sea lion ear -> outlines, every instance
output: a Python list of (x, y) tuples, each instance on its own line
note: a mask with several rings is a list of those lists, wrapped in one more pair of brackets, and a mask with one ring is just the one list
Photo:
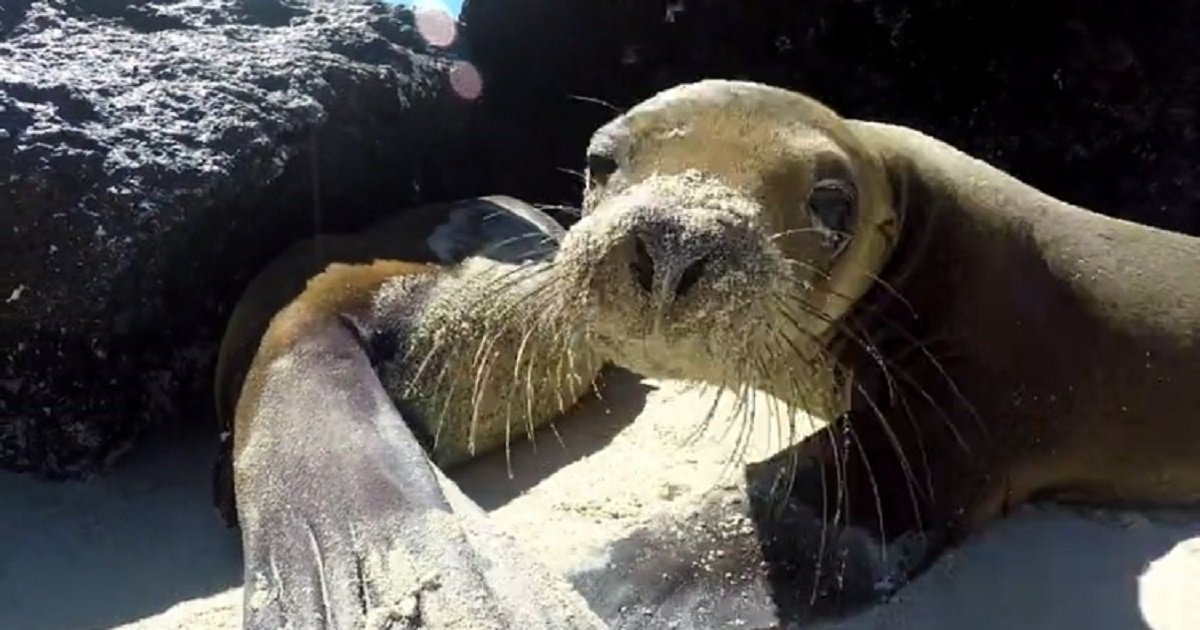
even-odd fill
[(893, 153), (882, 156), (883, 165), (890, 196), (890, 205), (893, 215), (884, 227), (892, 246), (897, 245), (906, 225), (920, 209), (913, 205), (919, 205), (924, 186), (919, 173), (914, 164), (906, 155)]
[(879, 123), (849, 119), (844, 121), (856, 139), (860, 141), (879, 162), (883, 169), (890, 199), (889, 204), (896, 216), (898, 222), (902, 221), (911, 203), (914, 185), (919, 185), (920, 176), (913, 163), (901, 148), (897, 146), (886, 129), (882, 129)]
[(914, 197), (919, 196), (920, 177), (913, 163), (903, 151), (897, 151), (890, 143), (886, 134), (881, 134), (875, 124), (857, 120), (845, 120), (846, 125), (854, 136), (874, 159), (878, 168), (882, 169), (884, 190), (879, 194), (890, 211), (890, 216), (882, 217), (876, 215), (872, 217), (891, 245), (895, 245), (910, 213)]
[(910, 185), (913, 173), (911, 162), (901, 157), (890, 156), (883, 163), (890, 196), (890, 204), (896, 216), (896, 220), (902, 223), (903, 219), (907, 212), (910, 199)]

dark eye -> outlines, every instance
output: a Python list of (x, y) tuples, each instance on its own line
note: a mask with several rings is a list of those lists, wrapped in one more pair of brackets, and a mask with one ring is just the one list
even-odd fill
[(854, 223), (856, 204), (856, 195), (852, 185), (840, 180), (822, 180), (815, 184), (808, 201), (808, 207), (816, 224), (831, 233), (838, 244), (848, 238)]
[(586, 159), (587, 170), (589, 179), (597, 184), (602, 185), (606, 182), (610, 175), (617, 170), (618, 166), (616, 161), (611, 155), (595, 153), (596, 154), (589, 154)]

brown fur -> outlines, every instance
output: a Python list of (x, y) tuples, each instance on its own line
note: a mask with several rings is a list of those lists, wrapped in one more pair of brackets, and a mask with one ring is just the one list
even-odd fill
[[(459, 263), (463, 257), (478, 252), (471, 248), (499, 249), (485, 255), (505, 260), (527, 249), (530, 241), (512, 240), (511, 233), (536, 227), (535, 234), (560, 234), (561, 228), (548, 217), (518, 200), (502, 196), (487, 197), (409, 208), (351, 233), (319, 235), (290, 247), (253, 278), (231, 314), (220, 346), (214, 382), (217, 416), (222, 435), (213, 477), (214, 502), (226, 523), (232, 526), (237, 523), (233, 486), (233, 452), (234, 420), (239, 400), (243, 398), (243, 382), (273, 318), (293, 301), (304, 303), (309, 298), (300, 298), (310, 280), (334, 263), (355, 263), (363, 265), (345, 273), (362, 273), (375, 278), (371, 269), (389, 268), (394, 263), (370, 263), (374, 260), (402, 259), (420, 265), (440, 265), (444, 270)], [(283, 349), (300, 337), (291, 337), (268, 344)], [(324, 323), (321, 319), (309, 319), (309, 330)], [(377, 289), (374, 278), (362, 289)]]
[[(903, 128), (862, 122), (852, 128), (879, 148), (890, 168), (909, 184), (909, 239), (927, 245), (900, 252), (889, 271), (906, 268), (893, 284), (908, 303), (881, 305), (870, 326), (882, 334), (899, 327), (943, 353), (940, 367), (912, 359), (907, 367), (935, 388), (952, 377), (958, 393), (945, 391), (940, 402), (952, 413), (972, 452), (951, 444), (943, 430), (924, 426), (924, 438), (961, 469), (947, 477), (937, 502), (961, 501), (962, 514), (944, 513), (957, 537), (968, 535), (1016, 505), (1034, 498), (1070, 495), (1075, 500), (1175, 505), (1200, 499), (1200, 361), (1200, 278), (1188, 272), (1189, 261), (1200, 260), (1200, 239), (1111, 218), (1064, 203), (935, 140)], [(864, 305), (883, 300), (886, 292), (877, 289)]]
[(287, 306), (273, 317), (257, 348), (241, 387), (233, 423), (234, 457), (240, 452), (246, 436), (254, 428), (253, 421), (265, 371), (274, 360), (290, 351), (294, 343), (314, 327), (328, 325), (343, 315), (360, 316), (370, 307), (373, 294), (385, 282), (395, 277), (439, 272), (435, 266), (399, 261), (376, 261), (368, 264), (351, 264), (333, 263), (322, 272), (309, 280), (305, 289)]

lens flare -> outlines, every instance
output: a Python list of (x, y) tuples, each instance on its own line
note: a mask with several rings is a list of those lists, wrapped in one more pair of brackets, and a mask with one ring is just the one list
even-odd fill
[(416, 3), (414, 10), (415, 25), (418, 31), (430, 45), (441, 47), (448, 47), (457, 39), (457, 22), (443, 3), (433, 0)]
[(467, 100), (474, 100), (481, 95), (483, 88), (483, 80), (477, 68), (471, 63), (464, 61), (459, 61), (454, 64), (449, 73), (449, 79), (451, 87), (458, 96)]

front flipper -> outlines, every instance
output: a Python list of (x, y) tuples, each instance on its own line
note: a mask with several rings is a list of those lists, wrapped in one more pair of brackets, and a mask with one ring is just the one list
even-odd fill
[(519, 555), (514, 544), (491, 527), (479, 510), (436, 470), (386, 394), (357, 335), (337, 317), (308, 323), (287, 347), (273, 352), (262, 351), (247, 379), (238, 414), (235, 479), (245, 558), (245, 628), (603, 628), (578, 595), (535, 563)]

